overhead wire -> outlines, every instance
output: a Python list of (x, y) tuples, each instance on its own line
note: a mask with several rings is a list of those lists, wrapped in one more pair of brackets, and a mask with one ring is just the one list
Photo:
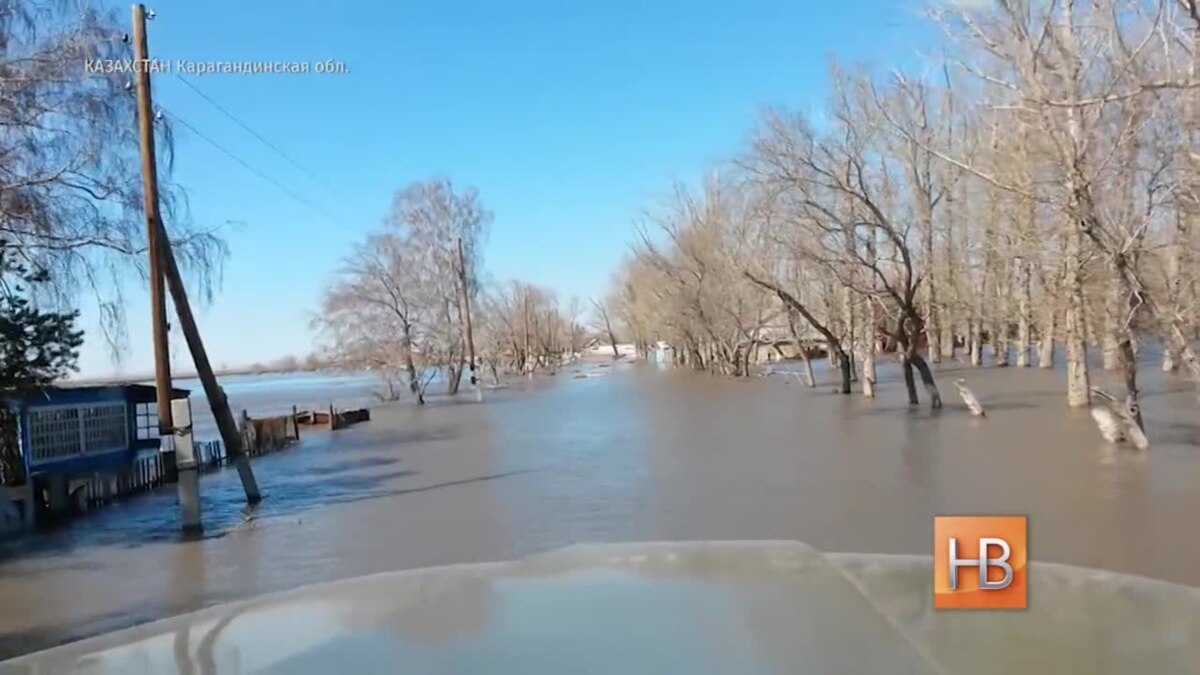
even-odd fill
[(158, 103), (154, 105), (173, 120), (181, 125), (247, 170), (274, 186), (298, 203), (307, 207), (338, 224), (342, 224), (338, 217), (293, 190), (256, 167), (201, 131), (178, 114)]
[(297, 160), (291, 155), (257, 131), (224, 106), (217, 101), (180, 73), (174, 72), (176, 78), (229, 119), (296, 168), (327, 189), (333, 190), (323, 179)]

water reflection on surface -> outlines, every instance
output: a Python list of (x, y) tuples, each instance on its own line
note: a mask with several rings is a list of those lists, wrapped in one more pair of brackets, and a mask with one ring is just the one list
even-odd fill
[[(939, 513), (1028, 513), (1032, 557), (1200, 585), (1200, 539), (1185, 537), (1200, 510), (1200, 426), (1193, 397), (1176, 381), (1147, 371), (1144, 410), (1153, 446), (1145, 457), (1103, 445), (1085, 411), (1067, 411), (1059, 374), (1035, 369), (967, 369), (941, 373), (948, 409), (939, 412), (905, 406), (895, 372), (883, 370), (879, 400), (839, 396), (773, 378), (737, 381), (675, 371), (623, 367), (611, 376), (575, 379), (570, 372), (488, 393), (486, 403), (440, 401), (423, 409), (407, 406), (377, 409), (372, 422), (335, 433), (312, 432), (293, 450), (255, 460), (254, 468), (267, 499), (253, 514), (247, 514), (234, 471), (206, 476), (201, 483), (207, 538), (179, 543), (175, 497), (169, 490), (125, 503), (38, 538), (6, 543), (0, 554), (0, 656), (236, 598), (359, 574), (438, 564), (508, 559), (579, 542), (711, 539), (798, 539), (822, 550), (929, 554), (932, 516)], [(964, 375), (989, 410), (988, 419), (973, 419), (954, 401), (951, 380)]]

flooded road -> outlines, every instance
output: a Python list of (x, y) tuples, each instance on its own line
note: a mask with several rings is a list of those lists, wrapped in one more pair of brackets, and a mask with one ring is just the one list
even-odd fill
[[(1086, 412), (1067, 411), (1060, 374), (1036, 369), (974, 369), (950, 366), (938, 375), (949, 407), (938, 413), (906, 406), (897, 373), (883, 370), (879, 400), (839, 396), (772, 378), (739, 381), (625, 365), (609, 376), (581, 379), (560, 376), (488, 393), (486, 403), (440, 401), (423, 409), (407, 406), (377, 408), (370, 423), (335, 432), (308, 432), (298, 447), (253, 462), (266, 499), (249, 520), (243, 516), (239, 482), (231, 470), (204, 477), (201, 484), (207, 538), (180, 543), (174, 494), (169, 490), (116, 506), (56, 532), (4, 544), (0, 554), (0, 657), (226, 601), (348, 576), (429, 565), (508, 559), (580, 542), (715, 539), (797, 539), (826, 551), (930, 554), (934, 514), (1028, 514), (1031, 558), (1114, 570), (1200, 586), (1200, 539), (1188, 536), (1200, 511), (1200, 416), (1183, 382), (1146, 371), (1144, 410), (1153, 446), (1145, 456), (1104, 445)], [(990, 412), (988, 419), (971, 419), (954, 396), (952, 380), (964, 375)]]

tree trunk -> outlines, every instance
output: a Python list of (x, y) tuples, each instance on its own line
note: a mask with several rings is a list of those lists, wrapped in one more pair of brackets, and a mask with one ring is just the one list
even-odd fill
[(909, 405), (919, 405), (919, 400), (916, 388), (912, 362), (907, 353), (907, 347), (900, 353), (900, 357)]
[(957, 318), (950, 304), (947, 304), (942, 307), (942, 316), (943, 330), (940, 342), (942, 353), (942, 357), (948, 359), (958, 359), (956, 333), (955, 328)]
[(1016, 363), (1017, 367), (1030, 367), (1031, 361), (1031, 276), (1028, 261), (1020, 257), (1017, 261), (1018, 307), (1017, 348)]
[(1005, 317), (1007, 311), (1003, 308), (998, 308), (996, 313), (998, 316), (993, 324), (991, 339), (993, 362), (996, 367), (1007, 367), (1009, 363), (1008, 326)]
[(982, 339), (981, 322), (977, 316), (968, 320), (969, 343), (968, 344), (970, 365), (978, 367), (982, 365)]
[(1006, 263), (1003, 251), (993, 256), (993, 270), (990, 276), (996, 278), (995, 289), (995, 300), (993, 304), (991, 315), (991, 347), (994, 365), (998, 367), (1007, 367), (1009, 363), (1009, 323), (1010, 309), (1009, 296), (1012, 290), (1011, 286), (1012, 268)]
[(1045, 369), (1052, 369), (1054, 365), (1054, 337), (1056, 326), (1056, 316), (1055, 303), (1053, 297), (1045, 298), (1047, 307), (1043, 321), (1039, 330), (1040, 336), (1038, 349), (1039, 367)]
[(1113, 264), (1115, 268), (1114, 288), (1124, 307), (1118, 310), (1117, 315), (1121, 317), (1114, 328), (1120, 331), (1117, 344), (1118, 364), (1121, 370), (1126, 390), (1127, 401), (1131, 406), (1134, 419), (1139, 427), (1144, 430), (1144, 425), (1140, 411), (1139, 390), (1137, 379), (1137, 359), (1135, 342), (1134, 313), (1143, 305), (1132, 284), (1129, 262), (1123, 253), (1119, 253), (1114, 257)]
[[(875, 397), (875, 386), (877, 377), (876, 366), (877, 319), (875, 306), (872, 299), (868, 298), (864, 300), (865, 306), (865, 319), (862, 334), (862, 372), (861, 377), (863, 394), (868, 397)], [(870, 259), (873, 263), (875, 257), (871, 254)]]
[(804, 363), (806, 383), (809, 388), (816, 387), (815, 377), (810, 356), (805, 348), (801, 347), (800, 352)]
[(937, 305), (938, 297), (934, 271), (934, 255), (932, 213), (925, 200), (920, 200), (922, 204), (921, 216), (922, 226), (921, 235), (924, 258), (923, 264), (925, 269), (924, 282), (924, 321), (929, 361), (933, 363), (940, 363), (942, 355), (940, 318)]
[(842, 371), (842, 394), (849, 394), (851, 390), (849, 356), (841, 349), (840, 342), (829, 326), (819, 321), (806, 306), (794, 296), (779, 286), (756, 277), (748, 271), (743, 271), (744, 276), (754, 284), (764, 289), (774, 292), (784, 305), (800, 314), (826, 341), (831, 358), (836, 357)]
[[(939, 409), (943, 407), (941, 396), (930, 368), (920, 354), (914, 350), (910, 360), (913, 367), (915, 367), (930, 398), (932, 409)], [(907, 377), (911, 380), (911, 371)]]
[(864, 348), (864, 352), (862, 374), (862, 391), (865, 396), (873, 398), (876, 394), (875, 386), (877, 377), (874, 339), (871, 335), (870, 342)]
[(850, 394), (852, 390), (851, 366), (849, 354), (843, 350), (839, 350), (837, 357), (841, 374), (841, 394)]
[(447, 389), (449, 395), (456, 395), (460, 389), (461, 383), (461, 376), (464, 369), (465, 360), (460, 356), (459, 361), (454, 365), (448, 367), (448, 373), (449, 377)]
[[(849, 286), (842, 288), (843, 295), (842, 300), (842, 319), (844, 324), (845, 342), (842, 349), (851, 358), (850, 369), (852, 381), (857, 379), (853, 355), (856, 349), (857, 335), (855, 316), (855, 295)], [(849, 248), (854, 251), (853, 243)]]
[(1103, 369), (1110, 372), (1123, 367), (1121, 363), (1124, 338), (1121, 337), (1122, 330), (1120, 325), (1122, 313), (1121, 283), (1114, 278), (1107, 286), (1103, 302), (1104, 307), (1101, 339), (1099, 340), (1103, 351)]
[[(412, 326), (407, 322), (403, 324), (403, 344), (405, 368), (409, 383), (410, 392), (414, 394), (418, 394), (419, 387), (418, 376), (414, 360), (412, 346)], [(418, 397), (418, 402), (423, 404), (423, 400)]]
[(1191, 345), (1180, 323), (1176, 320), (1172, 320), (1169, 325), (1169, 337), (1175, 349), (1179, 359), (1187, 371), (1192, 377), (1196, 386), (1200, 388), (1200, 360)]
[(1091, 396), (1082, 317), (1084, 305), (1080, 275), (1080, 256), (1081, 234), (1076, 230), (1068, 234), (1069, 242), (1065, 284), (1067, 295), (1067, 303), (1064, 340), (1066, 345), (1068, 392), (1068, 402), (1071, 407), (1083, 407), (1089, 405)]
[[(522, 366), (523, 371), (523, 375), (532, 378), (533, 372), (530, 349), (531, 344), (530, 337), (529, 295), (529, 291), (525, 290), (523, 300), (523, 350), (524, 358)], [(614, 356), (616, 351), (614, 343)]]
[[(1166, 270), (1168, 282), (1167, 296), (1169, 312), (1176, 316), (1183, 316), (1190, 311), (1188, 293), (1190, 284), (1186, 283), (1186, 278), (1191, 272), (1191, 261), (1189, 222), (1197, 206), (1190, 199), (1182, 198), (1183, 202), (1176, 212), (1176, 223), (1173, 239), (1167, 250)], [(1177, 372), (1179, 365), (1179, 351), (1168, 333), (1163, 343), (1162, 371), (1166, 373)]]

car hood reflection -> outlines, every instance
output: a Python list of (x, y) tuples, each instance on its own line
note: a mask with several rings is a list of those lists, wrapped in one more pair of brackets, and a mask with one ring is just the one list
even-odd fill
[(956, 673), (1186, 672), (1200, 662), (1200, 589), (1081, 568), (1033, 562), (1029, 572), (1030, 609), (1018, 611), (933, 611), (931, 560), (926, 557), (822, 553), (798, 542), (695, 542), (576, 546), (514, 562), (442, 567), (374, 575), (309, 587), (179, 616), (0, 663), (0, 673), (334, 673), (338, 672), (607, 673)]

